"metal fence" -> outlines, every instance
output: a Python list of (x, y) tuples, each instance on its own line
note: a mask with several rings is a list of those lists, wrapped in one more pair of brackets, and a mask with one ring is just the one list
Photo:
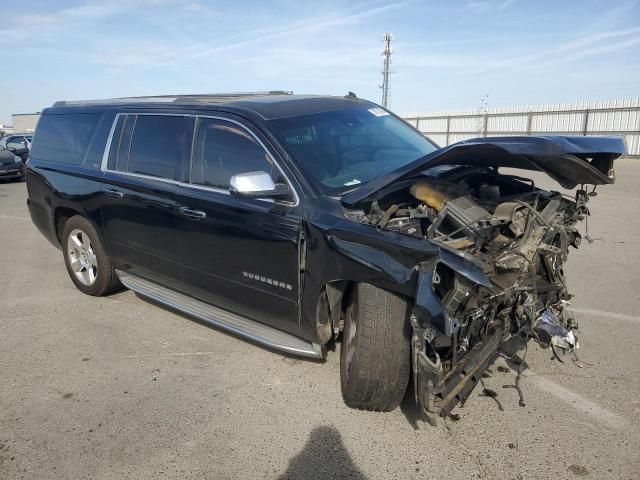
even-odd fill
[(640, 156), (640, 98), (622, 100), (582, 102), (533, 106), (523, 106), (477, 110), (465, 110), (424, 114), (408, 114), (403, 117), (439, 145), (445, 146), (465, 139), (482, 136), (549, 135), (624, 135), (630, 155)]

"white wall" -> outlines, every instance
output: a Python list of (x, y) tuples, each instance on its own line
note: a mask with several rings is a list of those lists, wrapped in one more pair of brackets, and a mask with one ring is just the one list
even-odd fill
[(447, 112), (415, 113), (403, 115), (404, 118), (442, 147), (465, 139), (482, 136), (537, 135), (618, 135), (625, 137), (629, 154), (640, 156), (640, 98), (621, 100), (578, 102), (561, 104), (531, 105), (477, 109), (456, 110)]
[(13, 127), (14, 131), (19, 133), (28, 132), (33, 132), (35, 128), (40, 117), (39, 112), (34, 114), (16, 114), (12, 115)]

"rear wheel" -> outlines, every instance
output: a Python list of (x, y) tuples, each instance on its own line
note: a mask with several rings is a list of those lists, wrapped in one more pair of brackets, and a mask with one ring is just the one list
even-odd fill
[(356, 285), (353, 297), (347, 312), (341, 350), (341, 386), (343, 399), (348, 406), (359, 409), (379, 411), (390, 411), (396, 408), (404, 396), (410, 375), (410, 345), (411, 331), (409, 321), (409, 304), (404, 298), (369, 284), (360, 283)]
[(66, 268), (72, 280), (77, 288), (88, 295), (99, 296), (106, 295), (118, 289), (121, 285), (114, 270), (113, 266), (92, 225), (87, 219), (81, 216), (74, 216), (67, 221), (64, 227), (61, 240)]

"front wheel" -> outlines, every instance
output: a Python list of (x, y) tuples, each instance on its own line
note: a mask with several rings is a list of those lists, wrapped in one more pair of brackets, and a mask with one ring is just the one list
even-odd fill
[(409, 303), (402, 297), (369, 284), (360, 283), (355, 286), (353, 298), (347, 312), (341, 350), (341, 386), (343, 399), (348, 406), (359, 409), (378, 411), (391, 411), (399, 405), (405, 393), (409, 381), (411, 366), (410, 348), (411, 331), (409, 320)]
[(88, 295), (97, 296), (107, 295), (120, 287), (120, 283), (112, 264), (104, 249), (92, 224), (85, 218), (81, 216), (74, 216), (67, 221), (64, 227), (61, 241), (66, 268), (73, 282), (77, 288)]

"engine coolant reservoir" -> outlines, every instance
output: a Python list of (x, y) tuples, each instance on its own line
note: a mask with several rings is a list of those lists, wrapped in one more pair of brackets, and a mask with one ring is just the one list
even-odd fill
[(465, 195), (464, 190), (457, 185), (440, 180), (424, 179), (420, 179), (410, 187), (410, 191), (411, 195), (423, 202), (428, 206), (439, 212), (444, 208), (445, 203), (461, 196)]

